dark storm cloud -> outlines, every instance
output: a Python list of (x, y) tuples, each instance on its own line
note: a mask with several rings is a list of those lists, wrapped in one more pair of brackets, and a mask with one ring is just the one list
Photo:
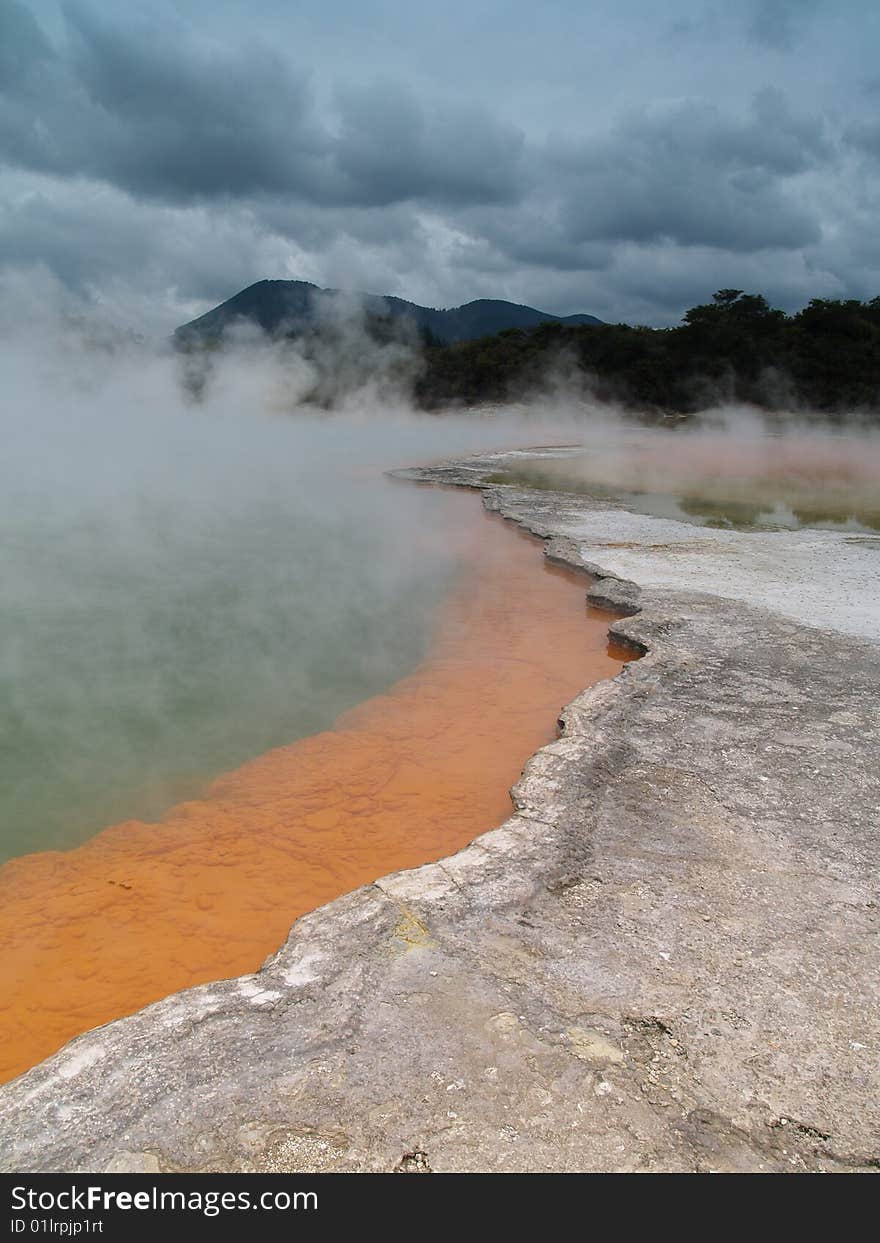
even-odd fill
[(299, 1), (155, 0), (148, 6), (117, 6), (109, 0), (0, 0), (0, 265), (43, 263), (73, 290), (131, 289), (133, 300), (208, 304), (263, 276), (296, 277), (449, 305), (478, 296), (510, 297), (564, 313), (584, 309), (605, 317), (667, 323), (720, 284), (759, 288), (790, 308), (815, 293), (860, 295), (880, 284), (880, 260), (870, 239), (880, 177), (880, 139), (868, 86), (877, 77), (870, 32), (880, 21), (868, 0), (816, 0), (670, 1), (660, 14), (650, 0), (594, 0), (587, 15), (578, 0), (556, 0), (536, 15), (522, 0), (451, 0), (424, 22), (401, 0)]
[(261, 46), (224, 48), (153, 25), (123, 28), (79, 6), (65, 6), (69, 37), (57, 53), (34, 46), (32, 32), (13, 2), (11, 58), (23, 44), (28, 60), (16, 80), (5, 84), (5, 103), (0, 131), (4, 154), (17, 164), (50, 173), (77, 173), (103, 179), (127, 189), (174, 201), (203, 196), (285, 190), (316, 180), (324, 151), (321, 136), (308, 128), (308, 94), (304, 83), (281, 58)]
[(497, 202), (518, 198), (520, 186), (520, 161), (523, 150), (523, 135), (512, 126), (500, 123), (478, 108), (451, 105), (429, 116), (409, 90), (387, 83), (363, 89), (342, 91), (338, 100), (343, 129), (335, 151), (336, 164), (352, 186), (358, 186), (369, 202), (388, 203), (414, 197), (445, 203)]
[(0, 7), (0, 90), (6, 91), (15, 88), (39, 63), (52, 59), (53, 53), (50, 44), (30, 11), (12, 0)]
[(765, 91), (754, 100), (749, 117), (734, 121), (703, 102), (690, 102), (628, 118), (605, 139), (558, 153), (558, 169), (574, 178), (565, 213), (569, 235), (575, 243), (590, 239), (647, 242), (668, 239), (684, 245), (708, 245), (743, 253), (770, 247), (797, 249), (820, 240), (820, 225), (813, 210), (787, 193), (783, 180), (829, 161), (832, 151), (816, 121), (792, 117), (778, 91)]
[[(258, 43), (228, 48), (151, 25), (137, 29), (119, 27), (84, 8), (68, 4), (65, 11), (72, 30), (69, 59), (71, 97), (84, 101), (73, 139), (81, 142), (81, 159), (89, 171), (126, 188), (171, 200), (304, 188), (320, 182), (327, 141), (311, 122), (308, 84), (280, 56)], [(60, 127), (65, 120), (56, 114), (51, 121)]]
[(869, 155), (880, 159), (880, 120), (870, 120), (855, 124), (848, 130), (845, 136), (848, 144), (856, 149)]
[(42, 172), (85, 174), (170, 203), (218, 197), (295, 194), (318, 204), (384, 204), (420, 197), (456, 202), (496, 201), (515, 194), (522, 136), (475, 108), (428, 112), (411, 91), (390, 84), (340, 95), (340, 133), (336, 136), (317, 115), (308, 78), (266, 45), (247, 39), (233, 47), (144, 19), (123, 25), (77, 3), (64, 6), (69, 37), (56, 54), (29, 14), (12, 0), (5, 36), (5, 58), (15, 70), (2, 81), (5, 103), (0, 139), (6, 159)]
[(794, 46), (819, 6), (818, 0), (750, 0), (747, 27), (748, 34), (755, 41), (773, 49), (788, 50)]
[[(575, 241), (563, 221), (563, 212), (558, 201), (548, 201), (503, 207), (476, 208), (460, 214), (459, 221), (469, 238), (478, 240), (467, 247), (467, 262), (486, 270), (497, 269), (507, 260), (552, 270), (584, 272), (599, 270), (609, 265), (613, 244), (606, 238)], [(571, 192), (577, 198), (577, 189)]]

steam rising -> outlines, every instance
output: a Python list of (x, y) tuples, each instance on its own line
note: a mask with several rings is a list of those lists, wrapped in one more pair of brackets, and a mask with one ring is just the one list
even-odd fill
[(585, 454), (534, 462), (519, 477), (537, 485), (619, 496), (635, 507), (664, 516), (707, 521), (720, 525), (820, 526), (871, 530), (880, 529), (880, 435), (863, 428), (825, 428), (817, 424), (763, 417), (754, 411), (727, 407), (713, 411), (705, 421), (675, 430), (623, 427), (619, 422), (598, 420), (593, 425)]
[[(586, 445), (582, 456), (530, 466), (530, 482), (635, 493), (662, 493), (749, 507), (785, 506), (808, 522), (814, 509), (870, 525), (879, 509), (880, 443), (875, 435), (764, 425), (751, 411), (722, 411), (694, 430), (647, 430), (570, 390), (563, 377), (549, 377), (546, 399), (493, 417), (415, 415), (406, 397), (418, 360), (413, 342), (397, 336), (376, 344), (355, 307), (334, 306), (332, 330), (310, 349), (273, 345), (244, 332), (198, 372), (168, 348), (122, 332), (32, 275), (0, 291), (0, 361), (4, 378), (0, 496), (4, 620), (0, 640), (0, 782), (3, 832), (0, 856), (74, 843), (116, 819), (157, 815), (211, 777), (274, 745), (328, 726), (341, 709), (383, 688), (417, 662), (430, 638), (432, 613), (459, 564), (457, 499), (449, 494), (388, 483), (383, 469), (483, 449), (578, 439)], [(302, 402), (316, 398), (335, 412), (324, 415)]]
[[(383, 469), (489, 443), (500, 431), (480, 421), (414, 418), (393, 394), (382, 355), (370, 381), (331, 418), (299, 406), (315, 379), (307, 359), (257, 343), (242, 343), (214, 360), (203, 403), (194, 403), (181, 380), (179, 358), (163, 346), (148, 346), (67, 302), (50, 285), (6, 287), (0, 359), (4, 378), (0, 510), (4, 623), (0, 635), (1, 855), (74, 843), (117, 819), (158, 815), (173, 801), (197, 793), (205, 780), (269, 748), (330, 725), (340, 710), (385, 687), (418, 661), (430, 636), (432, 612), (458, 566), (456, 497), (387, 482)], [(341, 370), (363, 366), (367, 343), (354, 318), (337, 333)]]

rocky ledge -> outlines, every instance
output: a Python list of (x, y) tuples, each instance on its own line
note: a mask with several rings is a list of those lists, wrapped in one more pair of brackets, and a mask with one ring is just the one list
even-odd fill
[[(644, 589), (591, 566), (590, 600), (624, 614), (610, 633), (646, 653), (616, 678), (586, 691), (561, 713), (559, 739), (532, 757), (513, 793), (514, 816), (451, 858), (381, 879), (296, 921), (284, 946), (254, 975), (189, 990), (72, 1041), (58, 1054), (0, 1090), (0, 1169), (33, 1171), (870, 1170), (880, 1167), (880, 962), (876, 890), (880, 754), (880, 648), (743, 603), (684, 590)], [(570, 518), (592, 504), (584, 498), (489, 486), (485, 504), (547, 539), (547, 555), (583, 567)], [(488, 458), (408, 473), (415, 480), (482, 486), (498, 461)]]

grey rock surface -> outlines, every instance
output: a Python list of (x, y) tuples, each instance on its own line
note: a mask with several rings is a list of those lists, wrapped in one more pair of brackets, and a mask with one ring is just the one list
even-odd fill
[[(613, 680), (590, 688), (561, 712), (559, 739), (532, 757), (513, 793), (513, 818), (451, 858), (379, 880), (296, 921), (284, 946), (254, 975), (191, 989), (79, 1038), (0, 1091), (0, 1169), (17, 1171), (580, 1170), (871, 1170), (880, 1167), (880, 966), (877, 889), (880, 792), (880, 648), (732, 601), (681, 590), (640, 589), (595, 567), (590, 599), (628, 615), (610, 625), (613, 636), (647, 653)], [(547, 556), (581, 566), (579, 548), (563, 532), (584, 498), (488, 487), (485, 504), (545, 538)], [(407, 473), (416, 480), (481, 486), (493, 458)]]

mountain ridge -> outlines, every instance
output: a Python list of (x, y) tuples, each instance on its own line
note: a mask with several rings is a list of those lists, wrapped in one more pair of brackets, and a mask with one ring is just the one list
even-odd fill
[(270, 336), (297, 336), (314, 327), (319, 321), (323, 309), (350, 299), (369, 319), (410, 321), (420, 333), (438, 343), (449, 344), (495, 334), (506, 329), (526, 329), (549, 322), (571, 325), (603, 324), (597, 317), (586, 314), (559, 316), (524, 305), (496, 299), (479, 299), (451, 308), (430, 308), (390, 295), (380, 295), (325, 289), (306, 281), (264, 279), (249, 286), (195, 319), (177, 328), (174, 333), (175, 343), (181, 347), (218, 344), (233, 323), (254, 323)]

